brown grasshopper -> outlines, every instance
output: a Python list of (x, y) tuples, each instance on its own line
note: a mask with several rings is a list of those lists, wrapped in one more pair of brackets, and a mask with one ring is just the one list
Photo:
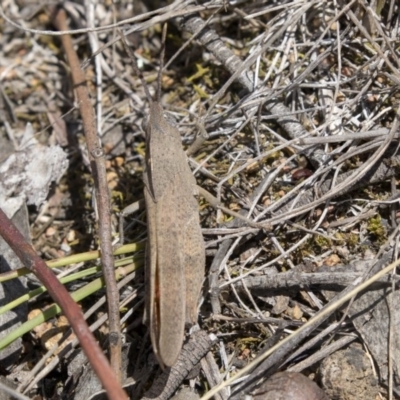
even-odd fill
[[(182, 148), (179, 130), (166, 121), (160, 101), (162, 65), (158, 75), (158, 85), (156, 101), (152, 99), (142, 75), (137, 68), (133, 53), (120, 33), (125, 47), (144, 86), (147, 97), (150, 103), (150, 112), (144, 127), (146, 134), (146, 148), (145, 167), (143, 177), (148, 229), (148, 241), (146, 251), (146, 306), (145, 319), (149, 327), (153, 350), (161, 366), (172, 366), (177, 359), (182, 347), (185, 325), (194, 325), (197, 321), (197, 307), (205, 271), (205, 248), (199, 219), (198, 204), (196, 198), (198, 192), (195, 179), (188, 165), (185, 153)], [(163, 61), (166, 30), (163, 29), (163, 47), (161, 57)]]

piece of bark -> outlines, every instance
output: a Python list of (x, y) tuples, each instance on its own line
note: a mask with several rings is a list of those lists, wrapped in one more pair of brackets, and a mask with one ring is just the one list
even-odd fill
[[(393, 343), (392, 356), (394, 364), (394, 386), (396, 390), (400, 390), (400, 375), (399, 377), (400, 366), (399, 362), (400, 356), (400, 315), (399, 308), (395, 306), (400, 303), (400, 295), (397, 290), (392, 294), (390, 286), (378, 288), (370, 288), (356, 298), (347, 313), (351, 317), (355, 327), (367, 346), (376, 364), (380, 381), (386, 384), (388, 377), (388, 355), (389, 323), (393, 324)], [(392, 251), (388, 251), (381, 256), (379, 261), (369, 260), (360, 260), (352, 262), (348, 269), (363, 274), (370, 269), (369, 276), (371, 276), (389, 264), (392, 259)], [(333, 297), (335, 293), (324, 290), (323, 294), (329, 299)], [(393, 301), (393, 313), (390, 312), (390, 305)], [(322, 270), (328, 270), (325, 266)]]
[[(0, 316), (0, 336), (3, 337), (16, 328), (27, 319), (27, 305), (23, 304)], [(3, 306), (17, 297), (26, 293), (26, 278), (20, 276), (20, 278), (5, 282), (0, 285), (0, 306)], [(20, 267), (20, 262), (6, 242), (0, 236), (0, 271), (1, 273), (10, 271)], [(9, 370), (18, 359), (22, 349), (22, 338), (19, 338), (2, 351), (0, 351), (0, 366), (5, 369)], [(14, 223), (27, 239), (29, 238), (29, 227), (27, 210), (25, 202), (21, 202), (13, 211), (12, 220)], [(4, 136), (0, 136), (0, 160), (6, 160), (14, 150), (10, 141)], [(0, 200), (0, 207), (4, 208), (4, 203)]]
[[(355, 300), (349, 312), (350, 316), (352, 316), (354, 325), (369, 349), (378, 367), (380, 377), (383, 382), (387, 382), (388, 376), (388, 356), (389, 327), (391, 323), (393, 326), (393, 346), (391, 354), (394, 365), (395, 386), (399, 389), (400, 379), (399, 373), (400, 369), (400, 313), (398, 305), (400, 302), (400, 292), (390, 293), (390, 288), (367, 292)], [(389, 311), (391, 302), (393, 303), (393, 312)]]
[[(30, 242), (30, 229), (26, 204), (40, 206), (47, 198), (52, 182), (59, 180), (67, 168), (68, 164), (67, 156), (59, 146), (47, 146), (40, 144), (36, 139), (32, 127), (28, 124), (20, 141), (18, 151), (14, 151), (13, 147), (4, 136), (0, 137), (0, 192), (0, 206), (7, 216), (12, 220), (28, 242)], [(11, 331), (17, 328), (27, 317), (27, 305), (24, 304), (0, 316), (0, 337), (4, 337)], [(4, 305), (26, 293), (26, 278), (22, 277), (6, 282), (0, 286), (0, 306)], [(20, 267), (21, 263), (7, 244), (0, 237), (0, 272), (7, 272)], [(7, 369), (18, 359), (22, 344), (22, 339), (18, 339), (5, 349), (0, 352), (0, 366)]]
[(142, 400), (165, 400), (169, 399), (179, 386), (183, 380), (201, 359), (203, 357), (204, 357), (214, 344), (216, 338), (210, 336), (204, 331), (199, 331), (194, 333), (187, 344), (185, 344), (181, 352), (175, 365), (170, 368), (166, 368), (153, 384), (151, 388), (146, 392)]

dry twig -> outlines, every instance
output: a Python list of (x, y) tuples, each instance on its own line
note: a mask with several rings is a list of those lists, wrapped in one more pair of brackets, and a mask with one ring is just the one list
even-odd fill
[[(119, 310), (119, 293), (115, 277), (113, 250), (111, 240), (111, 224), (110, 199), (106, 173), (104, 152), (97, 134), (93, 109), (86, 86), (85, 77), (79, 65), (79, 60), (73, 46), (71, 38), (68, 34), (61, 37), (61, 38), (71, 69), (72, 76), (82, 118), (92, 172), (94, 179), (96, 192), (96, 202), (99, 215), (99, 227), (98, 231), (100, 240), (101, 252), (101, 258), (106, 285), (107, 293), (109, 324), (109, 344), (111, 364), (120, 382), (121, 382), (121, 336)], [(65, 11), (60, 9), (56, 13), (54, 17), (54, 23), (59, 30), (67, 30), (66, 16)]]

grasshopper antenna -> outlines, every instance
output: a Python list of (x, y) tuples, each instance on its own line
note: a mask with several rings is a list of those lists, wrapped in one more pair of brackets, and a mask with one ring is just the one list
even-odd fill
[(160, 65), (158, 73), (157, 82), (157, 86), (156, 101), (160, 103), (161, 98), (162, 80), (162, 75), (164, 63), (165, 53), (165, 48), (167, 29), (167, 25), (166, 22), (163, 26), (162, 35), (162, 43), (160, 59)]
[[(119, 35), (122, 41), (124, 48), (132, 63), (133, 68), (136, 74), (140, 79), (144, 88), (145, 94), (149, 103), (153, 102), (148, 86), (145, 80), (143, 75), (138, 66), (137, 63), (134, 53), (131, 48), (127, 43), (124, 35), (122, 31), (118, 29), (117, 30)], [(158, 90), (157, 92), (157, 97), (158, 95)]]

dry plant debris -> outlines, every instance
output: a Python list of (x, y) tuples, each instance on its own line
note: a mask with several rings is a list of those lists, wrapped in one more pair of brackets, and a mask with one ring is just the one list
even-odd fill
[[(172, 122), (180, 128), (184, 148), (198, 139), (199, 144), (189, 160), (198, 184), (215, 195), (225, 207), (271, 229), (261, 229), (231, 217), (221, 209), (216, 212), (203, 198), (199, 199), (202, 226), (207, 248), (207, 272), (199, 323), (202, 329), (217, 336), (219, 342), (210, 355), (218, 367), (215, 376), (199, 374), (191, 381), (193, 389), (200, 394), (229, 377), (323, 309), (335, 296), (398, 258), (398, 136), (398, 119), (400, 92), (400, 9), (397, 1), (278, 1), (203, 2), (175, 1), (150, 10), (148, 2), (65, 2), (71, 29), (84, 29), (73, 37), (85, 73), (96, 114), (96, 122), (107, 156), (107, 168), (114, 212), (143, 196), (142, 174), (145, 145), (141, 124), (147, 109), (144, 92), (111, 25), (118, 21), (134, 50), (147, 82), (151, 85), (156, 78), (161, 34), (160, 22), (168, 21), (167, 55), (163, 81), (163, 103)], [(3, 1), (0, 28), (0, 135), (12, 138), (30, 123), (40, 143), (61, 145), (69, 155), (69, 169), (43, 207), (30, 210), (31, 231), (37, 251), (46, 258), (97, 248), (96, 223), (91, 201), (93, 184), (79, 115), (59, 38), (41, 31), (52, 32), (49, 8), (23, 0)], [(255, 385), (278, 370), (293, 369), (324, 383), (330, 379), (320, 375), (330, 367), (320, 368), (324, 347), (333, 353), (355, 341), (364, 346), (358, 352), (368, 349), (381, 396), (399, 395), (399, 347), (397, 275), (381, 279), (349, 305), (332, 315), (305, 337), (270, 357), (243, 381), (220, 392), (220, 398), (238, 398), (242, 390), (251, 391)], [(142, 396), (156, 378), (158, 369), (148, 361), (151, 351), (142, 321), (140, 296), (128, 304), (132, 311), (123, 328), (126, 339), (131, 345), (129, 373), (136, 398)], [(41, 391), (45, 382), (53, 383), (44, 391), (48, 399), (56, 393), (61, 397), (77, 383), (61, 374), (74, 355), (69, 352), (32, 390)], [(145, 216), (138, 210), (125, 234), (136, 243), (146, 238)], [(25, 357), (13, 366), (12, 373), (38, 361), (37, 343), (26, 337)], [(140, 274), (122, 290), (142, 294)], [(99, 299), (85, 301), (85, 310)], [(108, 29), (87, 31), (91, 26)]]

